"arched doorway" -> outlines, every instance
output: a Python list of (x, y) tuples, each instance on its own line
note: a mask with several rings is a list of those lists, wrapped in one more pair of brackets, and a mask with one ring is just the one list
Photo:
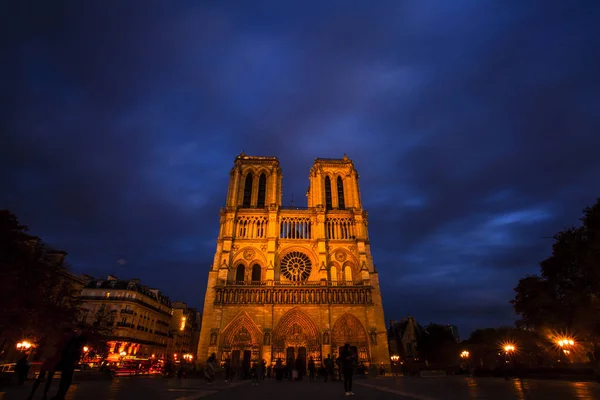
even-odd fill
[(306, 369), (307, 360), (312, 357), (316, 365), (320, 365), (321, 361), (321, 344), (319, 331), (314, 322), (304, 313), (298, 309), (293, 309), (286, 313), (280, 320), (274, 332), (272, 348), (273, 360), (280, 358), (286, 363), (293, 360), (294, 364), (298, 358)]
[(237, 370), (245, 366), (249, 366), (252, 362), (260, 360), (260, 352), (262, 332), (249, 316), (246, 312), (241, 312), (231, 321), (223, 331), (222, 338), (219, 348), (220, 352), (220, 359), (223, 361), (227, 359), (231, 359), (231, 368)]
[(347, 342), (352, 346), (357, 353), (359, 362), (370, 363), (368, 339), (366, 331), (360, 321), (353, 315), (345, 313), (334, 324), (332, 331), (332, 350), (336, 353), (336, 357), (340, 355), (340, 350)]

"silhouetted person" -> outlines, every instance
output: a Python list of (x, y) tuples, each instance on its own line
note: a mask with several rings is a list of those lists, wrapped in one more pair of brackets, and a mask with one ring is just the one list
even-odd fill
[(231, 369), (231, 362), (229, 358), (227, 358), (224, 363), (223, 365), (225, 376), (225, 383), (228, 383), (230, 379)]
[(259, 380), (263, 380), (265, 379), (266, 367), (266, 360), (263, 359), (259, 362), (258, 366)]
[(327, 382), (328, 378), (332, 381), (333, 381), (334, 377), (334, 362), (329, 353), (324, 361), (324, 364), (326, 372), (324, 381)]
[(205, 368), (205, 377), (208, 383), (210, 383), (214, 380), (216, 369), (216, 354), (212, 353), (210, 357), (207, 360)]
[(276, 381), (282, 381), (284, 372), (284, 367), (281, 358), (276, 359), (275, 368)]
[(17, 377), (17, 381), (18, 385), (22, 385), (25, 381), (27, 377), (30, 368), (30, 364), (28, 360), (28, 356), (27, 354), (23, 354), (19, 360), (17, 362), (15, 368), (15, 373)]
[(344, 346), (340, 356), (341, 363), (344, 380), (344, 388), (346, 396), (355, 395), (352, 391), (352, 381), (353, 369), (355, 360), (355, 356), (351, 349), (350, 350), (350, 346), (347, 342)]
[(50, 400), (64, 400), (72, 381), (76, 364), (78, 363), (81, 357), (83, 346), (86, 340), (85, 334), (80, 330), (69, 335), (66, 345), (62, 348), (61, 353), (60, 361), (58, 362), (56, 370), (61, 371), (61, 377), (57, 394)]
[(68, 341), (71, 337), (69, 332), (63, 336), (54, 344), (54, 353), (43, 361), (40, 371), (34, 383), (30, 394), (27, 400), (31, 400), (41, 383), (46, 378), (42, 400), (46, 400), (47, 398), (48, 392), (52, 383), (54, 375), (61, 358), (61, 351), (66, 345)]
[(309, 380), (312, 381), (315, 379), (315, 365), (312, 355), (310, 358), (309, 356), (308, 366), (309, 376)]

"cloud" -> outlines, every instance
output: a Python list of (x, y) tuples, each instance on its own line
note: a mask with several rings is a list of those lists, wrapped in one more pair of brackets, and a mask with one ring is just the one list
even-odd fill
[[(387, 317), (413, 314), (418, 320), (456, 322), (464, 333), (477, 326), (509, 323), (514, 316), (508, 302), (520, 276), (537, 271), (537, 263), (549, 254), (551, 242), (544, 238), (576, 222), (582, 208), (599, 196), (592, 182), (600, 181), (598, 78), (600, 44), (595, 3), (577, 5), (554, 1), (520, 3), (423, 1), (307, 2), (293, 6), (286, 2), (184, 2), (174, 6), (155, 1), (92, 2), (15, 8), (3, 39), (9, 61), (0, 67), (3, 79), (0, 89), (0, 207), (8, 207), (47, 241), (66, 250), (76, 271), (138, 278), (194, 305), (201, 306), (208, 265), (212, 262), (218, 231), (218, 210), (224, 205), (229, 171), (236, 153), (279, 156), (284, 174), (283, 203), (300, 202), (308, 185), (308, 172), (315, 157), (352, 157), (359, 172), (363, 204), (369, 212), (371, 248), (382, 280)], [(128, 260), (116, 269), (115, 260)]]

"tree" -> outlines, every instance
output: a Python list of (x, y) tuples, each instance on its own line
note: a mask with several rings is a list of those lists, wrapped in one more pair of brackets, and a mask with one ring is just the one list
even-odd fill
[(66, 328), (75, 326), (78, 312), (78, 294), (68, 278), (67, 266), (60, 257), (55, 256), (61, 253), (48, 248), (39, 238), (29, 234), (27, 227), (20, 224), (16, 216), (7, 210), (0, 210), (0, 336), (16, 341), (24, 338), (41, 341), (46, 337), (57, 334)]
[(453, 363), (457, 360), (458, 354), (458, 345), (451, 331), (446, 326), (432, 323), (425, 327), (425, 332), (419, 339), (418, 347), (421, 357), (429, 362), (436, 363)]
[(600, 197), (594, 206), (585, 208), (581, 220), (581, 226), (568, 228), (556, 234), (551, 256), (540, 263), (541, 271), (540, 275), (528, 276), (521, 279), (515, 289), (516, 295), (511, 302), (515, 310), (522, 318), (516, 323), (521, 327), (547, 332), (567, 333), (596, 344), (600, 338)]

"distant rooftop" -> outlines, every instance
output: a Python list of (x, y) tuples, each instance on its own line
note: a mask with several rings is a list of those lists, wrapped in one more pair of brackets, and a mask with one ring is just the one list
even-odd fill
[(159, 291), (140, 284), (139, 279), (121, 280), (110, 274), (106, 280), (99, 279), (88, 282), (85, 288), (90, 289), (98, 288), (105, 289), (130, 290), (135, 291), (153, 299), (171, 308), (171, 303), (170, 299)]
[(349, 159), (346, 154), (344, 154), (343, 158), (325, 158), (317, 157), (315, 160), (316, 163), (319, 162), (338, 163), (343, 164), (348, 163), (352, 163), (352, 160)]
[(236, 160), (258, 160), (277, 161), (278, 163), (278, 158), (274, 156), (251, 156), (247, 155), (243, 152), (236, 157)]

